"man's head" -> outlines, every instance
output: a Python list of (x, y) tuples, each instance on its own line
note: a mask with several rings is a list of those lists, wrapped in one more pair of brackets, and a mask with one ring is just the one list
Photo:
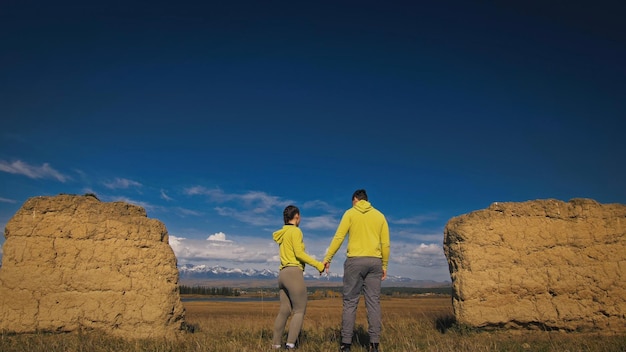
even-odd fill
[(298, 226), (300, 222), (300, 213), (299, 208), (293, 205), (289, 205), (284, 209), (283, 213), (284, 223), (285, 225), (290, 224), (290, 223), (295, 225)]
[(352, 198), (353, 205), (356, 204), (359, 200), (363, 200), (368, 201), (368, 197), (365, 189), (358, 189), (353, 193)]

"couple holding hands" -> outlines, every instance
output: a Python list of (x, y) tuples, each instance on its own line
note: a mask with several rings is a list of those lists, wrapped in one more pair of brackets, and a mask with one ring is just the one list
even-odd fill
[(362, 291), (364, 296), (367, 311), (370, 352), (378, 352), (382, 322), (380, 303), (381, 282), (386, 278), (390, 247), (388, 224), (384, 215), (370, 204), (365, 189), (359, 189), (352, 194), (352, 207), (345, 211), (335, 234), (331, 242), (323, 262), (317, 261), (305, 252), (302, 232), (299, 228), (300, 212), (296, 206), (290, 205), (283, 210), (284, 226), (273, 234), (273, 238), (279, 245), (281, 265), (278, 280), (280, 300), (280, 308), (274, 324), (272, 348), (277, 349), (283, 348), (281, 342), (286, 323), (290, 315), (293, 315), (289, 325), (286, 348), (295, 350), (295, 344), (301, 329), (307, 302), (307, 289), (304, 282), (303, 274), (305, 263), (314, 267), (321, 273), (328, 272), (332, 258), (348, 236), (347, 258), (344, 263), (343, 286), (343, 307), (340, 351), (349, 352), (351, 346), (358, 302)]

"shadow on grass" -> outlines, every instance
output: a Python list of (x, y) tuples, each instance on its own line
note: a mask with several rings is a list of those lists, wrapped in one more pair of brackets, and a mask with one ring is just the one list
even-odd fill
[(362, 325), (358, 325), (355, 330), (353, 334), (353, 344), (362, 346), (363, 347), (368, 347), (369, 345), (369, 335), (366, 328)]
[(195, 333), (196, 331), (200, 331), (198, 325), (196, 324), (183, 323), (181, 330), (182, 330), (187, 333)]
[[(310, 335), (308, 331), (304, 330), (301, 331), (298, 340), (297, 345), (303, 344), (331, 342), (337, 344), (337, 348), (341, 343), (341, 328), (326, 328), (321, 337), (322, 341), (317, 341), (321, 336)], [(353, 333), (353, 337), (352, 344), (361, 346), (365, 348), (369, 347), (369, 335), (366, 328), (362, 325), (357, 325)]]
[(444, 316), (438, 317), (435, 321), (435, 326), (438, 331), (443, 334), (444, 333), (451, 330), (456, 330), (457, 328), (456, 320), (454, 316), (452, 315), (446, 315)]

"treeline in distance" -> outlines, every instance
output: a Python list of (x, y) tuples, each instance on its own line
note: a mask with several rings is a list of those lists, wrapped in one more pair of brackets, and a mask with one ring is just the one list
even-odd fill
[(213, 287), (193, 286), (179, 285), (180, 293), (181, 294), (209, 295), (224, 296), (240, 296), (241, 293), (239, 289), (235, 288), (225, 287)]

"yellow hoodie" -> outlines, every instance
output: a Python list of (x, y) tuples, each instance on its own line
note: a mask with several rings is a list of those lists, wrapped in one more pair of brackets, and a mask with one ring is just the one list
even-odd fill
[(390, 248), (390, 241), (388, 224), (383, 214), (372, 206), (368, 201), (363, 200), (359, 200), (354, 206), (346, 211), (343, 216), (338, 227), (335, 235), (330, 245), (324, 261), (330, 263), (332, 258), (343, 243), (345, 236), (349, 233), (347, 249), (347, 257), (376, 257), (382, 259), (382, 266), (384, 270), (387, 270)]
[(310, 256), (305, 252), (305, 248), (302, 231), (296, 226), (291, 224), (289, 225), (284, 225), (283, 228), (273, 233), (273, 238), (275, 242), (279, 244), (279, 249), (281, 264), (280, 269), (290, 266), (298, 266), (304, 271), (305, 264), (308, 264), (314, 267), (321, 273), (324, 269), (324, 265)]

